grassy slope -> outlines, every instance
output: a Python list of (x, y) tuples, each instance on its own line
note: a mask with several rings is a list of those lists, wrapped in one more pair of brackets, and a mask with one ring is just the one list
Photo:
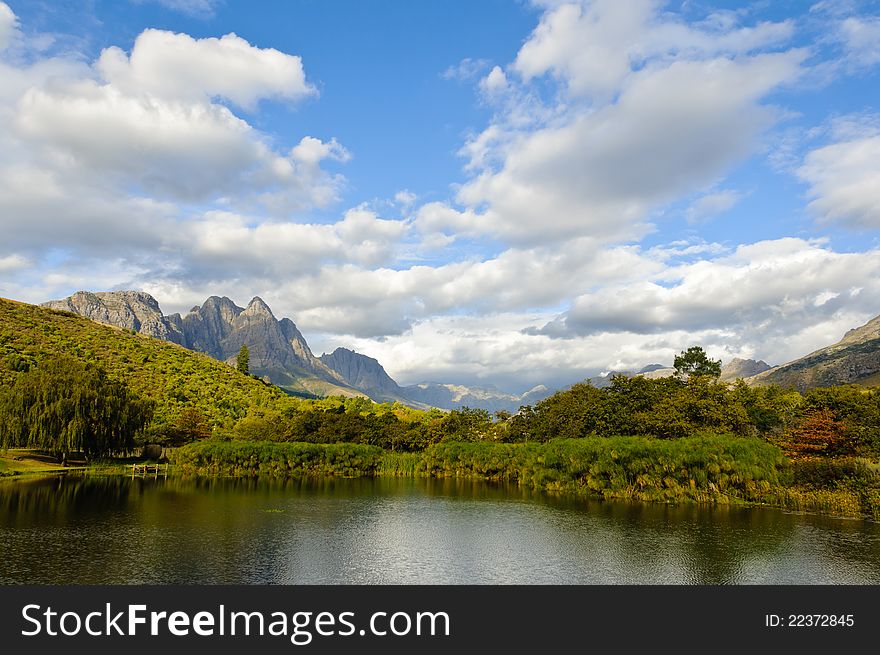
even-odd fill
[[(877, 369), (880, 363), (880, 339), (871, 339), (866, 341), (850, 344), (836, 344), (820, 350), (794, 361), (749, 378), (750, 383), (767, 385), (774, 384), (786, 387), (793, 387), (803, 391), (817, 387), (853, 383), (865, 386), (875, 386), (880, 378), (880, 373)], [(856, 369), (865, 373), (855, 374)]]
[(224, 424), (244, 415), (248, 407), (276, 404), (285, 396), (280, 390), (239, 373), (229, 366), (205, 355), (188, 350), (174, 344), (103, 325), (75, 315), (0, 298), (0, 383), (10, 383), (17, 374), (13, 369), (15, 357), (23, 357), (33, 366), (49, 355), (65, 355), (100, 365), (112, 378), (126, 382), (134, 391), (157, 402), (156, 421), (173, 420), (185, 407), (196, 407), (214, 424)]

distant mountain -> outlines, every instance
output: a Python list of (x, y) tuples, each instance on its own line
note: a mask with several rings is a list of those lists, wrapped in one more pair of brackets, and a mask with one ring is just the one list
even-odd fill
[(552, 392), (542, 385), (520, 395), (506, 393), (496, 389), (437, 383), (424, 383), (402, 387), (388, 375), (380, 363), (374, 358), (343, 348), (337, 348), (332, 354), (321, 354), (321, 361), (341, 375), (348, 384), (363, 391), (376, 400), (397, 401), (418, 408), (436, 407), (442, 409), (456, 409), (464, 406), (483, 409), (493, 412), (501, 410), (515, 412), (523, 405), (535, 403), (549, 396)]
[(723, 366), (720, 378), (723, 381), (734, 381), (741, 378), (748, 378), (771, 369), (771, 366), (762, 360), (734, 358)]
[(880, 384), (880, 315), (862, 326), (848, 331), (840, 341), (787, 364), (773, 368), (746, 379), (747, 383), (760, 385), (771, 384), (794, 387), (802, 391), (815, 387), (854, 383), (870, 386)]
[(313, 355), (304, 338), (293, 322), (286, 318), (278, 321), (264, 301), (258, 297), (253, 298), (246, 308), (242, 308), (226, 297), (210, 296), (202, 306), (193, 307), (184, 317), (179, 314), (163, 315), (156, 300), (147, 293), (130, 291), (92, 293), (80, 291), (66, 299), (44, 303), (44, 307), (72, 312), (99, 322), (132, 330), (204, 353), (216, 359), (233, 364), (242, 345), (247, 345), (250, 352), (250, 371), (257, 376), (265, 376), (273, 383), (292, 392), (316, 395), (365, 395), (346, 383), (340, 375), (329, 368)]
[(373, 399), (392, 402), (404, 400), (400, 387), (386, 372), (380, 363), (375, 359), (348, 349), (339, 347), (329, 354), (322, 354), (319, 359), (326, 366), (338, 374), (349, 385), (363, 391)]
[(494, 388), (476, 387), (469, 387), (461, 385), (433, 383), (422, 383), (401, 388), (402, 394), (408, 400), (443, 409), (454, 409), (462, 407), (485, 409), (492, 413), (499, 411), (517, 412), (521, 406), (534, 404), (550, 396), (553, 392), (543, 385), (539, 385), (525, 393), (520, 395), (506, 393)]

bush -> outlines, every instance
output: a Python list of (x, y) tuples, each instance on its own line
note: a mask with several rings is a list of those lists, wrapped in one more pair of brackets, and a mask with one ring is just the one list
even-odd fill
[(203, 474), (236, 476), (249, 475), (286, 476), (306, 476), (337, 475), (345, 477), (353, 477), (376, 474), (383, 451), (376, 447), (352, 444), (333, 444), (325, 445), (302, 443), (284, 443), (205, 440), (176, 449), (171, 456), (171, 461), (183, 471)]

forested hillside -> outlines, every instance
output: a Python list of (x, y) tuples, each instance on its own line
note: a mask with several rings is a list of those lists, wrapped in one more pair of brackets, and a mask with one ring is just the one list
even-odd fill
[(277, 388), (240, 373), (228, 365), (174, 344), (121, 329), (103, 325), (75, 315), (0, 298), (0, 382), (9, 383), (19, 374), (47, 359), (64, 356), (99, 365), (111, 379), (126, 383), (133, 392), (156, 402), (153, 432), (176, 426), (181, 417), (203, 423), (202, 429), (210, 430), (214, 425), (230, 425), (247, 414), (249, 408), (268, 407), (284, 399), (284, 394)]

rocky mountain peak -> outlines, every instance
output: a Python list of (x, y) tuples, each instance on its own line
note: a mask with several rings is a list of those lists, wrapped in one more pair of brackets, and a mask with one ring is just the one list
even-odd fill
[(850, 330), (846, 332), (840, 344), (855, 344), (864, 342), (870, 340), (880, 338), (880, 315), (868, 321), (865, 325)]
[(165, 319), (157, 301), (150, 294), (140, 291), (89, 292), (79, 291), (67, 298), (43, 303), (43, 306), (53, 309), (67, 311), (81, 315), (97, 322), (135, 331), (146, 335), (180, 344), (184, 344), (184, 337), (178, 325)]
[(771, 369), (771, 366), (764, 361), (751, 359), (733, 358), (723, 366), (720, 380), (730, 381), (742, 378), (745, 379), (764, 372)]
[(356, 388), (368, 390), (376, 390), (387, 393), (398, 393), (400, 389), (398, 385), (386, 372), (382, 366), (376, 359), (339, 346), (330, 354), (321, 354), (320, 361), (328, 367), (339, 374), (345, 382)]
[(255, 296), (248, 304), (244, 311), (241, 313), (251, 316), (263, 316), (274, 319), (274, 316), (271, 310), (268, 306), (259, 296)]
[(238, 307), (229, 297), (211, 296), (200, 306), (195, 306), (183, 318), (179, 314), (163, 315), (157, 301), (148, 294), (136, 291), (102, 292), (79, 292), (66, 299), (44, 303), (48, 307), (72, 312), (99, 322), (139, 331), (154, 337), (171, 341), (226, 362), (234, 362), (242, 345), (249, 347), (251, 371), (258, 375), (266, 375), (277, 384), (299, 390), (315, 389), (358, 395), (355, 391), (347, 387), (339, 374), (330, 369), (312, 354), (303, 336), (289, 319), (276, 320), (270, 308), (260, 297), (254, 297), (245, 308)]

